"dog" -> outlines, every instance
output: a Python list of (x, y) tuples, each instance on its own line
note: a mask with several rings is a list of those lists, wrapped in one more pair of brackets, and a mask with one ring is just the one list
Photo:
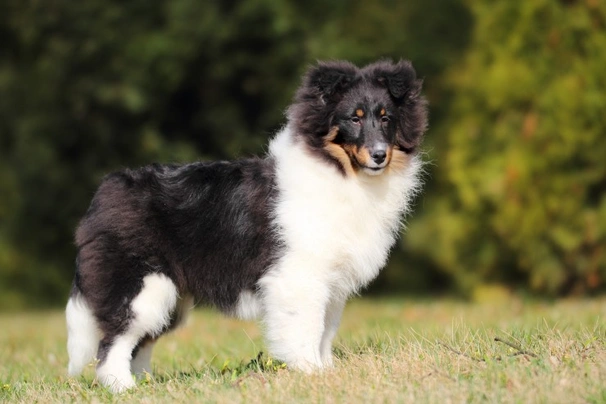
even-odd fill
[(214, 306), (222, 312), (244, 319), (261, 318), (270, 355), (293, 369), (312, 372), (333, 366), (332, 341), (336, 334), (346, 300), (375, 278), (383, 267), (401, 229), (403, 217), (410, 211), (411, 201), (421, 186), (422, 159), (419, 149), (427, 124), (427, 103), (421, 92), (422, 84), (410, 62), (380, 61), (361, 68), (344, 61), (319, 62), (309, 69), (287, 112), (287, 123), (270, 142), (267, 156), (233, 161), (199, 162), (182, 165), (153, 165), (111, 173), (103, 179), (75, 233), (77, 252), (75, 276), (66, 309), (70, 376), (78, 375), (96, 357), (98, 382), (117, 393), (136, 386), (134, 377), (151, 372), (150, 360), (153, 346), (159, 337), (183, 323), (188, 311), (197, 303)]

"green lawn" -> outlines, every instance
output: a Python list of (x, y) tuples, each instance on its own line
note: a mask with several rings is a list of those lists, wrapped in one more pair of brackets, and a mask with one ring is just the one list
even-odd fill
[(264, 355), (257, 360), (259, 353), (265, 350), (259, 328), (255, 324), (224, 318), (209, 310), (198, 310), (193, 313), (187, 326), (162, 339), (156, 349), (152, 361), (156, 375), (140, 382), (135, 390), (114, 397), (95, 383), (93, 366), (79, 379), (67, 379), (64, 320), (62, 312), (0, 314), (0, 402), (234, 402), (331, 402), (474, 403), (496, 402), (511, 403), (606, 403), (606, 298), (553, 302), (525, 302), (516, 298), (493, 304), (469, 304), (451, 300), (421, 301), (391, 299), (379, 300), (358, 299), (348, 305), (336, 343), (336, 368), (325, 373), (308, 376), (287, 370)]

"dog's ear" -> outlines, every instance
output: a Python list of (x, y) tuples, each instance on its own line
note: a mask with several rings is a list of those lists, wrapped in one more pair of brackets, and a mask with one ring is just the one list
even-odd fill
[(370, 70), (370, 74), (374, 81), (387, 89), (393, 98), (400, 101), (414, 100), (420, 96), (422, 87), (422, 80), (416, 78), (416, 73), (410, 61), (402, 60), (396, 63), (385, 61), (368, 66), (367, 70)]
[(324, 101), (331, 99), (335, 96), (342, 94), (354, 84), (359, 69), (349, 62), (339, 61), (333, 62), (322, 62), (310, 69), (307, 74), (304, 86), (310, 88), (317, 90), (319, 94)]
[(287, 116), (298, 134), (309, 135), (308, 139), (316, 147), (320, 148), (324, 147), (324, 137), (331, 131), (331, 115), (334, 111), (335, 105), (341, 100), (343, 95), (360, 79), (360, 70), (351, 63), (343, 61), (333, 61), (331, 62), (320, 62), (309, 70), (304, 77), (302, 84), (297, 91), (294, 98), (294, 102), (288, 109)]
[(396, 138), (397, 145), (407, 153), (413, 152), (420, 144), (427, 126), (427, 102), (421, 93), (423, 80), (417, 79), (415, 70), (409, 61), (400, 61), (395, 64), (389, 61), (381, 61), (366, 67), (363, 72), (376, 84), (386, 89), (398, 107), (399, 113), (399, 126)]

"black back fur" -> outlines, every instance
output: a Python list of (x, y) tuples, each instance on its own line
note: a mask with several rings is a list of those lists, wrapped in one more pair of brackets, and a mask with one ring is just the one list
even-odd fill
[(141, 289), (143, 278), (151, 272), (162, 273), (172, 279), (181, 294), (191, 294), (199, 301), (211, 303), (221, 309), (228, 310), (235, 304), (242, 289), (254, 290), (256, 282), (267, 268), (280, 245), (271, 230), (269, 213), (274, 202), (273, 163), (271, 159), (249, 159), (231, 162), (197, 163), (180, 166), (154, 165), (109, 175), (104, 179), (77, 230), (78, 266), (73, 292), (83, 292), (98, 318), (101, 329), (119, 333), (116, 323), (127, 324), (130, 316), (128, 304)]

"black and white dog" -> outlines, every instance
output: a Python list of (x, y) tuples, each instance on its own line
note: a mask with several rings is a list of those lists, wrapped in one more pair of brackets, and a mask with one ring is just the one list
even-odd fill
[(261, 317), (270, 353), (290, 367), (308, 372), (332, 366), (331, 346), (346, 300), (375, 278), (386, 262), (412, 198), (420, 187), (421, 160), (418, 151), (426, 126), (426, 103), (421, 94), (421, 83), (409, 61), (380, 61), (360, 69), (347, 62), (321, 62), (307, 73), (287, 113), (288, 124), (271, 140), (267, 157), (226, 162), (201, 162), (183, 165), (154, 165), (110, 174), (103, 180), (76, 232), (77, 265), (73, 286), (66, 310), (68, 332), (69, 374), (76, 375), (96, 357), (98, 381), (116, 393), (135, 386), (132, 374), (151, 372), (150, 360), (153, 346), (159, 337), (181, 323), (196, 302), (213, 305), (225, 313), (248, 319)]

